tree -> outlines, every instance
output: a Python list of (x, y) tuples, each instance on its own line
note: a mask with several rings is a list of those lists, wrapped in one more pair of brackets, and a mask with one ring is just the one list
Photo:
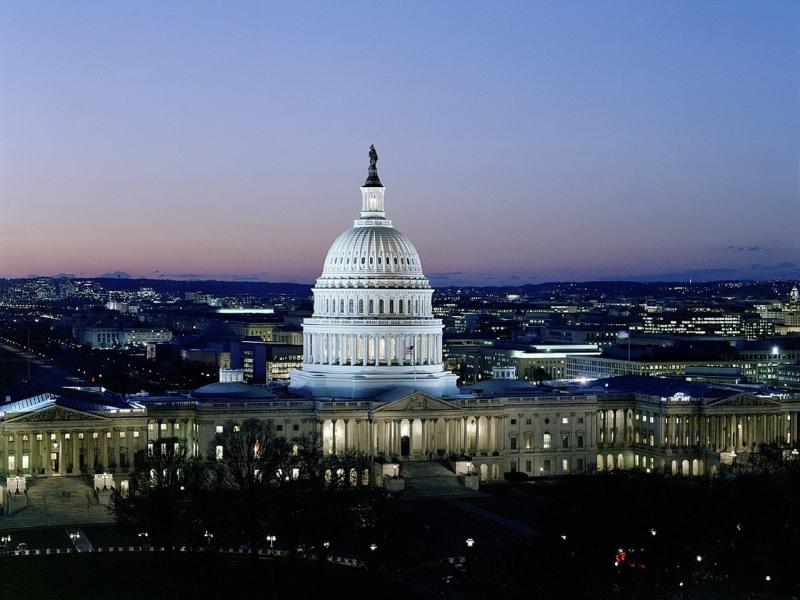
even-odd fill
[(249, 418), (239, 426), (230, 421), (225, 424), (222, 433), (216, 434), (212, 454), (216, 462), (215, 469), (217, 485), (228, 500), (234, 522), (238, 523), (248, 540), (251, 553), (255, 555), (263, 535), (263, 526), (271, 511), (274, 491), (287, 477), (291, 477), (292, 452), (289, 443), (282, 437), (273, 435), (270, 422)]
[(180, 537), (194, 540), (198, 523), (203, 520), (198, 511), (203, 504), (196, 501), (206, 488), (207, 479), (205, 469), (201, 462), (188, 454), (185, 444), (176, 438), (162, 438), (159, 444), (154, 444), (153, 451), (144, 457), (144, 469), (133, 473), (126, 496), (117, 494), (113, 502), (118, 522), (124, 527), (137, 533), (147, 534), (148, 539), (170, 552)]

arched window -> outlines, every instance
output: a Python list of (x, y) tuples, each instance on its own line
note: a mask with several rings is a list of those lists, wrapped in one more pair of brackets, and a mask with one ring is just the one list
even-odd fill
[(340, 302), (340, 313), (344, 314), (344, 299), (341, 299)]
[(349, 299), (348, 304), (348, 312), (349, 314), (353, 314), (354, 310), (354, 301), (353, 299)]
[(391, 299), (389, 301), (389, 313), (392, 314), (394, 313), (394, 301), (395, 300)]
[(361, 259), (361, 264), (364, 265), (366, 261), (366, 259), (367, 258), (363, 257)]
[(372, 299), (369, 300), (368, 309), (368, 314), (374, 314), (374, 300)]
[(415, 300), (415, 313), (413, 314), (419, 314), (419, 299)]
[(370, 256), (369, 260), (369, 264), (372, 265), (374, 261), (374, 257), (372, 256)]
[(399, 313), (402, 314), (403, 314), (404, 308), (404, 301), (405, 300), (401, 299), (399, 301)]
[(358, 304), (358, 312), (359, 314), (363, 314), (364, 310), (364, 303), (363, 299), (359, 299)]
[(384, 301), (385, 300), (381, 299), (379, 301), (379, 313), (382, 314), (384, 313)]
[(394, 265), (397, 265), (398, 264), (398, 260), (396, 256), (393, 259)]
[(543, 435), (543, 449), (547, 449), (551, 448), (551, 436), (550, 432), (544, 432)]
[(378, 256), (377, 259), (377, 264), (380, 265), (382, 264), (382, 257)]

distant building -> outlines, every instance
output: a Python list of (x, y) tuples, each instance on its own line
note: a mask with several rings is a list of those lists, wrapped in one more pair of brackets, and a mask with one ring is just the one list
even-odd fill
[(80, 343), (96, 349), (108, 349), (144, 346), (151, 343), (155, 344), (169, 342), (172, 338), (172, 332), (166, 329), (142, 327), (88, 326), (83, 328), (81, 332)]

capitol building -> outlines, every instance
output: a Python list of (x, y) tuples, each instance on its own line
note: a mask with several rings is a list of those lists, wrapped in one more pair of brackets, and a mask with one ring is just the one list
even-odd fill
[(155, 446), (177, 438), (197, 455), (214, 457), (214, 439), (225, 423), (254, 418), (269, 421), (275, 434), (290, 438), (318, 434), (326, 454), (357, 452), (373, 459), (372, 482), (384, 486), (398, 475), (412, 480), (419, 464), (437, 465), (440, 475), (462, 486), (501, 480), (514, 471), (535, 478), (620, 469), (662, 470), (677, 476), (711, 476), (763, 441), (793, 447), (797, 445), (800, 397), (761, 386), (708, 385), (653, 377), (628, 376), (559, 385), (534, 385), (517, 379), (513, 368), (497, 369), (493, 378), (465, 387), (443, 366), (442, 322), (433, 316), (431, 287), (414, 244), (387, 219), (384, 187), (377, 173), (377, 153), (371, 147), (368, 176), (361, 188), (361, 215), (331, 245), (313, 290), (314, 314), (303, 322), (303, 368), (294, 372), (289, 385), (260, 386), (245, 384), (241, 371), (222, 370), (219, 381), (184, 394), (122, 396), (105, 390), (65, 389), (0, 404), (0, 480), (57, 476), (104, 476), (122, 485)]
[(420, 258), (412, 242), (395, 228), (386, 215), (384, 203), (385, 189), (377, 173), (377, 152), (371, 147), (369, 175), (361, 190), (362, 200), (360, 218), (334, 241), (326, 256), (322, 273), (313, 289), (314, 301), (314, 317), (303, 321), (304, 345), (303, 369), (294, 373), (290, 389), (311, 397), (370, 398), (388, 391), (416, 389), (436, 397), (457, 396), (456, 376), (444, 369), (442, 358), (442, 322), (432, 316), (432, 289), (422, 270)]

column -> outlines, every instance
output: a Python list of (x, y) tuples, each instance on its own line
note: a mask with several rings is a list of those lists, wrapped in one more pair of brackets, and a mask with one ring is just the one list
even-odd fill
[[(101, 430), (99, 434), (102, 437), (100, 446), (101, 448), (101, 467), (104, 473), (108, 468), (108, 459), (107, 432), (102, 430)], [(159, 425), (159, 438), (160, 436), (160, 423)]]
[(331, 448), (332, 454), (337, 455), (336, 434), (336, 426), (337, 422), (336, 418), (331, 420), (332, 426)]
[(374, 422), (372, 418), (369, 418), (368, 421), (369, 446), (369, 450), (370, 456), (375, 456), (375, 441), (374, 434), (375, 436), (374, 427)]
[(64, 437), (62, 431), (58, 431), (56, 437), (58, 444), (58, 475), (65, 475), (65, 464), (66, 456), (64, 452)]
[(349, 430), (348, 432), (349, 426), (349, 419), (343, 419), (344, 427), (344, 450), (346, 451), (350, 448)]
[(480, 432), (480, 425), (481, 417), (476, 415), (475, 422), (475, 426), (476, 430), (475, 435), (476, 445), (475, 447), (476, 455), (480, 454), (481, 450), (480, 441), (481, 443)]
[[(29, 435), (30, 445), (30, 459), (31, 475), (35, 474), (39, 462), (38, 457), (40, 449), (40, 445), (36, 438), (38, 432), (31, 431)], [(3, 465), (0, 471), (5, 471), (7, 468), (7, 464)]]
[(79, 455), (76, 451), (78, 447), (77, 444), (79, 440), (77, 431), (71, 431), (70, 434), (71, 449), (72, 459), (72, 475), (76, 475), (80, 473), (79, 464)]

